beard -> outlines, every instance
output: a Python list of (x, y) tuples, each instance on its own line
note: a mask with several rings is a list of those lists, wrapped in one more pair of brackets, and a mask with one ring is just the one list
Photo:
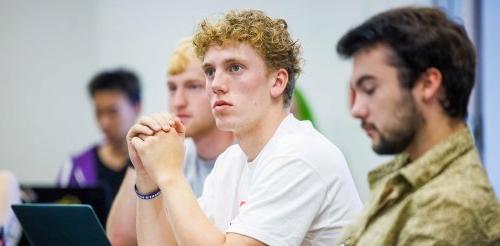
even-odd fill
[(422, 125), (424, 121), (424, 118), (417, 108), (415, 103), (411, 94), (402, 97), (401, 102), (397, 104), (401, 105), (396, 111), (394, 116), (383, 131), (378, 129), (373, 124), (362, 123), (364, 128), (368, 127), (371, 128), (377, 132), (379, 136), (379, 142), (373, 144), (372, 148), (377, 154), (386, 155), (398, 154), (404, 151), (413, 141), (419, 129)]

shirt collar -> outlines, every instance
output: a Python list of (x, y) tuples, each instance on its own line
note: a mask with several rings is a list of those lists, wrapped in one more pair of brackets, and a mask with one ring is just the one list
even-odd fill
[(401, 169), (401, 173), (415, 189), (426, 183), (438, 174), (457, 158), (461, 156), (465, 152), (470, 150), (474, 145), (472, 136), (468, 128), (464, 128), (449, 136), (448, 138), (429, 150), (420, 157), (408, 165)]
[(398, 172), (407, 180), (412, 187), (417, 188), (426, 183), (444, 169), (455, 159), (465, 152), (474, 147), (473, 139), (468, 128), (464, 128), (451, 135), (445, 140), (429, 150), (413, 162), (409, 163), (409, 156), (407, 153), (403, 153), (396, 156), (395, 159), (375, 169), (368, 174), (368, 180), (370, 185), (370, 189), (373, 190), (375, 185), (383, 179), (391, 174)]
[(395, 173), (395, 172), (403, 167), (408, 161), (408, 155), (405, 153), (401, 153), (403, 154), (396, 155), (394, 160), (393, 160), (382, 165), (369, 172), (368, 176), (368, 180), (370, 187), (371, 190), (373, 190), (377, 183), (378, 183), (383, 179), (391, 174)]

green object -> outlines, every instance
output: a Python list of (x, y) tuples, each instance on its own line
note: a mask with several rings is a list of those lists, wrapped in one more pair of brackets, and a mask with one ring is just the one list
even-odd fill
[(296, 110), (292, 110), (295, 116), (296, 117), (300, 120), (308, 120), (312, 123), (315, 128), (317, 128), (317, 127), (312, 111), (305, 98), (305, 97), (301, 91), (297, 88), (295, 88), (293, 95), (293, 103), (292, 107)]

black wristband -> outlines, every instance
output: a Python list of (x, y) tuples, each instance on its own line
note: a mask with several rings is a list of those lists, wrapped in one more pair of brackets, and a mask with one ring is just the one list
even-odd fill
[(146, 194), (143, 194), (138, 191), (137, 185), (134, 185), (135, 192), (138, 198), (142, 199), (143, 200), (150, 200), (155, 198), (161, 194), (161, 192), (160, 188), (158, 188), (154, 191), (150, 193)]

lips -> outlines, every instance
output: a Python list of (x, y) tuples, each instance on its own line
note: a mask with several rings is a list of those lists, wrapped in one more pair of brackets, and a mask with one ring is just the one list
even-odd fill
[(191, 118), (191, 115), (186, 113), (179, 113), (175, 115), (180, 119), (183, 124), (185, 124), (188, 119)]
[(367, 122), (362, 122), (362, 128), (364, 129), (368, 136), (372, 137), (372, 135), (376, 132), (376, 128), (373, 124), (365, 123)]
[(227, 109), (233, 106), (232, 104), (226, 101), (222, 100), (216, 100), (213, 105), (213, 109), (216, 111), (222, 111)]

